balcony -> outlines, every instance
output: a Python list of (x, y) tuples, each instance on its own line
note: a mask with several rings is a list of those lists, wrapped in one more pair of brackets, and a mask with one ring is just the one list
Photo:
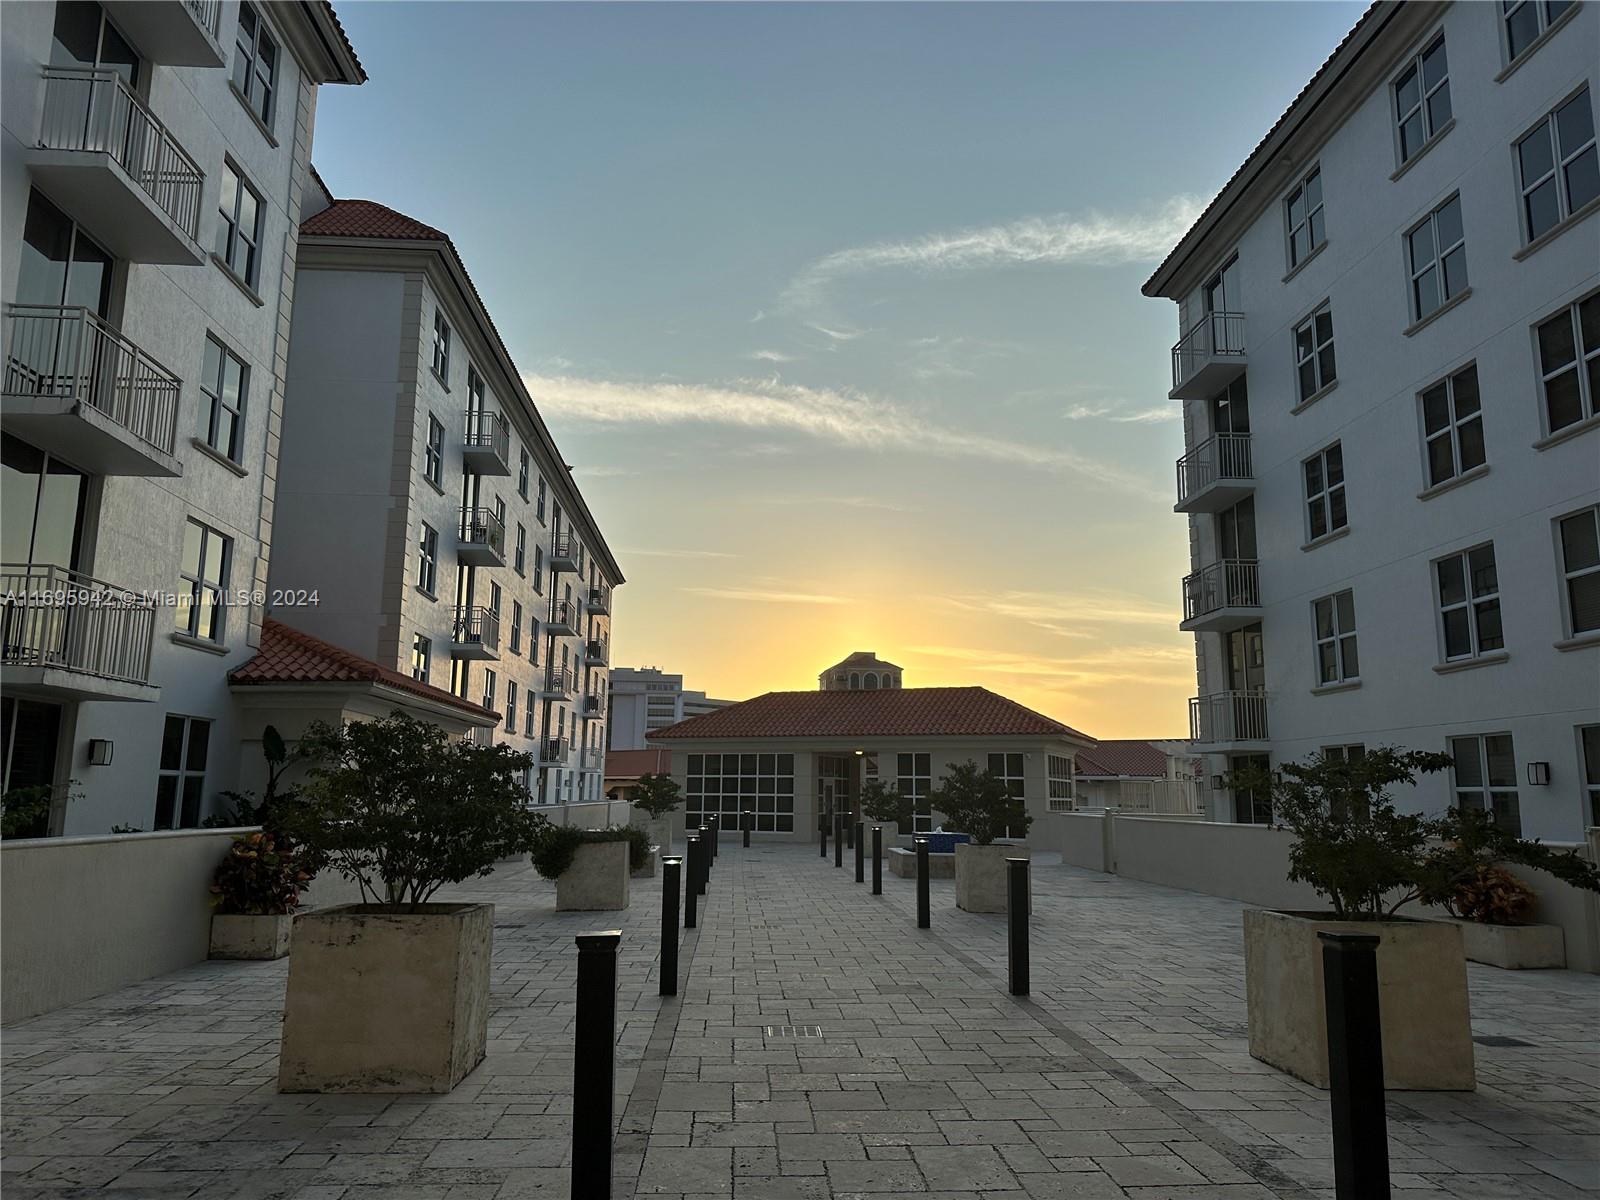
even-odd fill
[(486, 508), (463, 508), (461, 515), (457, 548), (459, 562), (464, 565), (487, 567), (501, 567), (505, 565), (505, 531), (503, 521), (494, 510)]
[(1211, 751), (1241, 750), (1262, 751), (1267, 748), (1267, 698), (1265, 692), (1259, 691), (1228, 691), (1190, 699), (1191, 740)]
[(509, 476), (511, 472), (509, 427), (503, 415), (485, 410), (476, 410), (466, 414), (463, 441), (463, 456), (466, 469), (480, 475), (491, 476)]
[(603, 585), (596, 585), (589, 588), (586, 604), (586, 611), (591, 615), (609, 615), (611, 610), (611, 589)]
[(574, 636), (578, 634), (581, 623), (577, 605), (571, 601), (561, 600), (554, 603), (551, 615), (546, 623), (545, 632), (555, 636)]
[(453, 658), (468, 660), (493, 660), (499, 658), (499, 613), (484, 606), (470, 606), (458, 610), (453, 623), (450, 650)]
[(1228, 559), (1214, 562), (1184, 579), (1184, 619), (1179, 627), (1185, 632), (1228, 632), (1260, 620), (1259, 567), (1256, 559)]
[(540, 740), (537, 753), (538, 767), (543, 768), (559, 767), (566, 764), (569, 753), (569, 743), (566, 738), (556, 737), (547, 737)]
[(1232, 312), (1205, 313), (1172, 348), (1172, 387), (1168, 398), (1182, 400), (1209, 399), (1246, 369), (1244, 314)]
[(154, 601), (79, 573), (51, 565), (0, 564), (0, 683), (7, 694), (58, 700), (149, 701), (159, 699), (162, 691), (149, 683), (156, 606)]
[(556, 571), (580, 572), (582, 568), (582, 547), (576, 535), (570, 530), (557, 530), (552, 543), (550, 561), (551, 568)]
[(181, 380), (85, 307), (14, 305), (7, 310), (9, 325), (8, 355), (0, 388), (6, 429), (94, 475), (180, 477), (183, 468), (174, 455)]
[(207, 258), (198, 240), (204, 181), (202, 170), (114, 70), (45, 67), (46, 90), (39, 145), (26, 156), (33, 180), (60, 208), (87, 228), (116, 256), (137, 263), (201, 265)]
[(1178, 499), (1173, 511), (1184, 513), (1213, 513), (1221, 511), (1254, 492), (1251, 434), (1246, 433), (1221, 433), (1207, 439), (1176, 462)]
[(576, 691), (576, 675), (570, 668), (551, 666), (546, 668), (536, 687), (539, 698), (552, 701), (570, 701)]
[(583, 697), (582, 714), (584, 719), (599, 719), (605, 716), (605, 696), (603, 692), (590, 692)]
[(102, 0), (102, 6), (119, 28), (138, 48), (141, 55), (153, 62), (169, 66), (222, 67), (226, 60), (220, 41), (221, 0)]
[(609, 648), (608, 643), (605, 639), (589, 639), (585, 644), (583, 654), (583, 662), (585, 666), (596, 666), (603, 667), (607, 665)]

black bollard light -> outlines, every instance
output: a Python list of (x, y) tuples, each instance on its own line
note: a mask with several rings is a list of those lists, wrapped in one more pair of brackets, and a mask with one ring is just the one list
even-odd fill
[(697, 926), (699, 853), (698, 842), (698, 833), (688, 832), (686, 836), (686, 864), (684, 898), (684, 929), (693, 929)]
[(1376, 953), (1380, 938), (1375, 934), (1319, 932), (1322, 950), (1336, 1200), (1388, 1200), (1391, 1194), (1385, 1105), (1379, 996)]
[(1007, 858), (1008, 961), (1010, 993), (1017, 996), (1027, 996), (1030, 989), (1029, 951), (1029, 861), (1022, 858)]
[(882, 895), (882, 826), (875, 825), (872, 830), (872, 895)]
[(836, 813), (834, 820), (834, 868), (841, 868), (843, 864), (843, 854), (845, 839), (845, 821), (842, 813)]
[(710, 826), (703, 823), (699, 828), (699, 869), (696, 875), (696, 884), (699, 894), (704, 896), (707, 891), (713, 856)]
[(743, 814), (742, 829), (742, 843), (744, 848), (749, 848), (751, 844), (751, 834), (754, 824), (755, 813), (750, 810), (745, 810)]
[(927, 929), (931, 927), (931, 911), (929, 869), (929, 841), (927, 836), (914, 836), (916, 852), (917, 884), (917, 928)]
[(826, 819), (819, 821), (820, 847), (820, 857), (826, 859), (828, 852), (828, 827)]
[(662, 907), (659, 996), (673, 996), (677, 994), (680, 888), (682, 859), (677, 857), (661, 858), (662, 876)]
[(574, 1200), (609, 1200), (611, 1194), (613, 1139), (614, 1067), (618, 951), (620, 930), (577, 935), (578, 965), (577, 973), (571, 1166), (571, 1195)]
[(864, 830), (863, 823), (857, 821), (853, 826), (853, 844), (855, 856), (855, 883), (864, 883)]
[(847, 847), (853, 850), (857, 843), (857, 832), (860, 828), (859, 823), (852, 822), (846, 817), (844, 822)]
[(721, 814), (713, 814), (708, 821), (711, 835), (711, 858), (715, 859), (719, 854), (720, 842), (720, 830)]

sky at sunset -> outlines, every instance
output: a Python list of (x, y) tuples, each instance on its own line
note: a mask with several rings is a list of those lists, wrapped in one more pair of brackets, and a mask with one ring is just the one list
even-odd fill
[(1187, 554), (1185, 520), (1171, 512), (1182, 425), (1167, 393), (1174, 306), (1140, 297), (1139, 285), (1361, 13), (1357, 4), (699, 5), (381, 4), (343, 2), (338, 10), (372, 78), (365, 87), (321, 91), (315, 160), (335, 194), (381, 201), (451, 233), (629, 580), (616, 599), (612, 662), (659, 666), (718, 697), (815, 686), (818, 671), (853, 650), (871, 649), (905, 667), (907, 686), (981, 684), (1099, 737), (1182, 737), (1194, 678), (1192, 638), (1177, 631)]

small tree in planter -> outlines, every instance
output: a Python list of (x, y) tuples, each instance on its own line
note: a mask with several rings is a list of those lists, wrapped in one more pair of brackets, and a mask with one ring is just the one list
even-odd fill
[(860, 795), (860, 805), (862, 813), (867, 820), (877, 823), (895, 825), (897, 833), (911, 831), (914, 826), (914, 810), (911, 798), (904, 796), (896, 789), (886, 785), (881, 780), (873, 779), (863, 784)]
[(489, 874), (497, 860), (531, 849), (545, 818), (527, 809), (520, 776), (533, 760), (502, 745), (482, 747), (397, 711), (387, 718), (338, 726), (314, 725), (301, 743), (313, 764), (303, 791), (307, 802), (286, 817), (290, 830), (357, 886), (365, 902), (306, 913), (295, 923), (278, 1083), (282, 1091), (447, 1092), (483, 1059), (486, 1044), (493, 905), (432, 903), (441, 886)]
[(671, 775), (647, 773), (639, 777), (630, 804), (648, 815), (658, 845), (669, 848), (671, 844), (671, 814), (677, 810), (682, 802), (681, 789)]
[(1032, 821), (1021, 798), (1012, 796), (1003, 781), (971, 760), (961, 764), (950, 763), (944, 781), (929, 794), (931, 807), (943, 814), (946, 826), (969, 835), (970, 843), (958, 843), (955, 848), (957, 907), (974, 912), (1005, 912), (1007, 908), (1007, 883), (1005, 858), (1029, 857), (1026, 846), (994, 844), (998, 837), (1024, 838)]
[(590, 830), (569, 826), (546, 825), (539, 830), (532, 847), (532, 863), (540, 875), (557, 883), (557, 909), (565, 911), (610, 911), (628, 908), (630, 873), (647, 865), (652, 848), (647, 833), (629, 825)]
[(264, 830), (237, 836), (215, 872), (211, 890), (214, 913), (211, 924), (210, 957), (222, 959), (278, 959), (288, 953), (293, 916), (309, 874), (300, 867), (298, 850), (291, 844), (282, 846), (275, 835)]

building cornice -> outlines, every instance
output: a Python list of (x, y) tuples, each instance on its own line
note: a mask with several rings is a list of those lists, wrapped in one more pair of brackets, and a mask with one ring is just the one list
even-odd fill
[(268, 7), (299, 65), (319, 84), (337, 83), (359, 85), (368, 78), (332, 8), (325, 0), (279, 0)]

